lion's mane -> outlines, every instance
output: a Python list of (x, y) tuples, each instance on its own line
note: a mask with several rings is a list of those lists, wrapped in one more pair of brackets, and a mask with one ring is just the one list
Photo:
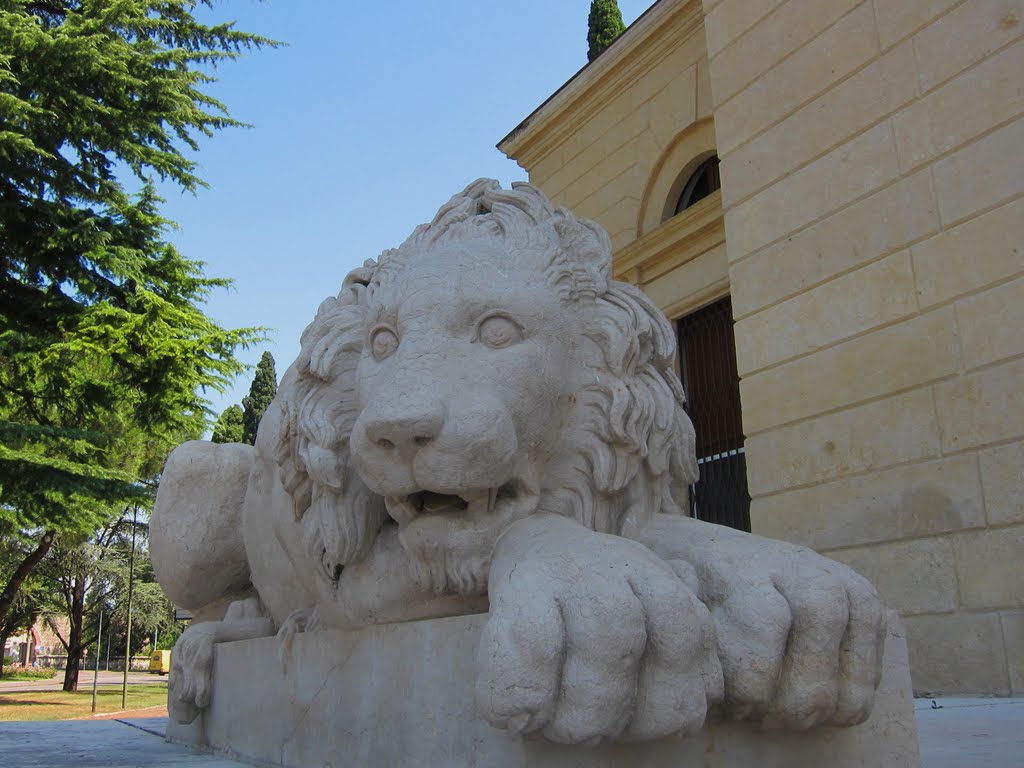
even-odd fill
[(365, 311), (374, 292), (431, 245), (482, 238), (498, 240), (511, 259), (528, 252), (532, 263), (543, 263), (545, 282), (556, 291), (566, 311), (579, 313), (584, 335), (599, 359), (588, 361), (597, 373), (577, 396), (577, 414), (567, 443), (574, 452), (568, 474), (545, 484), (540, 508), (570, 514), (590, 529), (627, 536), (656, 512), (680, 514), (687, 506), (687, 487), (697, 479), (693, 428), (683, 409), (684, 395), (674, 368), (675, 338), (671, 325), (640, 290), (611, 279), (611, 244), (603, 229), (551, 204), (541, 191), (529, 184), (515, 183), (506, 191), (494, 180), (477, 180), (443, 206), (429, 224), (419, 226), (403, 244), (348, 274), (338, 297), (325, 299), (301, 340), (301, 353), (282, 387), (282, 422), (272, 449), (282, 483), (293, 501), (296, 520), (301, 521), (311, 549), (321, 545), (329, 562), (344, 565), (365, 556), (385, 519), (384, 504), (365, 487), (350, 464), (349, 435), (359, 414), (356, 369), (365, 339)]

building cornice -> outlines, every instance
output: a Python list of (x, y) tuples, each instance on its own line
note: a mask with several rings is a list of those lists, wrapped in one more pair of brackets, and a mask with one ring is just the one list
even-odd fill
[(580, 129), (586, 121), (658, 64), (667, 52), (703, 28), (703, 13), (702, 0), (659, 0), (629, 27), (607, 50), (577, 73), (497, 144), (498, 149), (528, 170)]
[(715, 192), (692, 207), (673, 217), (649, 233), (623, 247), (613, 255), (613, 273), (615, 278), (639, 285), (646, 283), (692, 260), (725, 241), (723, 210), (720, 192)]

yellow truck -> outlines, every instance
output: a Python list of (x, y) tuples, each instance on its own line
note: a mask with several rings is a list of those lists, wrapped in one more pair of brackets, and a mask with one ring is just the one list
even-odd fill
[(149, 672), (164, 675), (169, 673), (171, 661), (171, 650), (156, 650), (151, 657), (149, 667)]

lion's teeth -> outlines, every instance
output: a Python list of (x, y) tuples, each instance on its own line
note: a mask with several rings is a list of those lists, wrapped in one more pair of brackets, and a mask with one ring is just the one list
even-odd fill
[(486, 490), (468, 490), (460, 493), (460, 497), (465, 504), (470, 514), (477, 514), (486, 509), (489, 501), (490, 491)]
[(484, 490), (467, 490), (460, 492), (460, 497), (469, 505), (476, 505), (487, 498), (488, 491)]
[(418, 512), (414, 505), (406, 498), (402, 497), (388, 496), (385, 499), (385, 505), (389, 514), (400, 526), (410, 522), (417, 516)]

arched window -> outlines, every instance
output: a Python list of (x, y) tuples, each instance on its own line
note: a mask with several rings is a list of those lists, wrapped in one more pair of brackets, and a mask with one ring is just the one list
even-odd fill
[(719, 160), (717, 155), (713, 155), (698, 166), (686, 183), (677, 201), (673, 215), (680, 213), (711, 194), (720, 189)]

